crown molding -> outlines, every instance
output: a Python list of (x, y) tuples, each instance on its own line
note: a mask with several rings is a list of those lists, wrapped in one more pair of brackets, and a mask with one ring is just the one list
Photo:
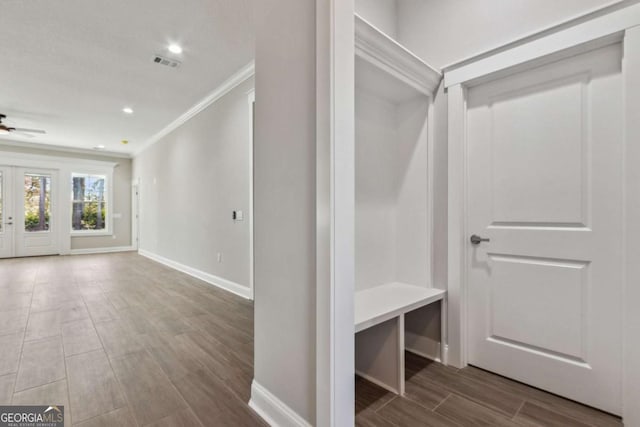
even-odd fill
[(252, 60), (251, 62), (238, 71), (220, 85), (204, 98), (164, 128), (143, 143), (131, 156), (135, 157), (163, 138), (214, 103), (236, 87), (250, 78), (255, 75), (255, 64)]
[(127, 153), (87, 149), (58, 145), (39, 143), (35, 143), (24, 141), (5, 138), (0, 138), (0, 147), (15, 148), (20, 148), (38, 150), (43, 150), (64, 153), (88, 155), (95, 156), (113, 158), (131, 158), (131, 155)]
[(378, 29), (359, 15), (355, 14), (355, 54), (361, 58), (409, 85), (418, 91), (428, 96), (432, 97), (442, 79), (442, 74), (403, 46)]

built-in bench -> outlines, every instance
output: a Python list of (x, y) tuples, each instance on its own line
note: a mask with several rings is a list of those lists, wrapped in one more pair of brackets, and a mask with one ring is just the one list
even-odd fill
[[(445, 290), (423, 287), (401, 283), (391, 283), (366, 289), (355, 293), (356, 368), (356, 373), (366, 379), (397, 394), (404, 394), (404, 362), (405, 342), (404, 317), (407, 313), (441, 300), (441, 325), (444, 330), (446, 315)], [(444, 346), (441, 346), (440, 360), (444, 360), (443, 352)]]

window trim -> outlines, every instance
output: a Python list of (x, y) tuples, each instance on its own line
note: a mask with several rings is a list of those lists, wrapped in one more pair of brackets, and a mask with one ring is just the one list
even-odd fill
[(69, 172), (69, 188), (70, 192), (68, 201), (70, 208), (68, 213), (72, 213), (73, 197), (73, 192), (72, 182), (74, 175), (94, 175), (105, 176), (106, 182), (105, 186), (107, 194), (105, 201), (107, 206), (107, 217), (105, 221), (105, 228), (101, 230), (73, 230), (73, 227), (71, 215), (69, 215), (67, 220), (69, 224), (70, 234), (71, 237), (96, 237), (113, 236), (114, 232), (113, 227), (113, 169), (93, 168), (82, 167), (78, 168), (71, 168)]

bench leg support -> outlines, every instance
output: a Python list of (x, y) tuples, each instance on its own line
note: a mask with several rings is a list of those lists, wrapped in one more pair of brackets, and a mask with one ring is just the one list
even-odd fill
[(356, 334), (356, 374), (388, 390), (400, 395), (404, 394), (405, 370), (404, 345), (404, 314), (385, 322), (360, 332)]

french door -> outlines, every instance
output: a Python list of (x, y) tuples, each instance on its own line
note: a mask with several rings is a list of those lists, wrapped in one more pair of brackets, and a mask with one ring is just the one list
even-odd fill
[(59, 231), (56, 208), (57, 170), (4, 166), (0, 166), (0, 258), (20, 257), (59, 254)]

